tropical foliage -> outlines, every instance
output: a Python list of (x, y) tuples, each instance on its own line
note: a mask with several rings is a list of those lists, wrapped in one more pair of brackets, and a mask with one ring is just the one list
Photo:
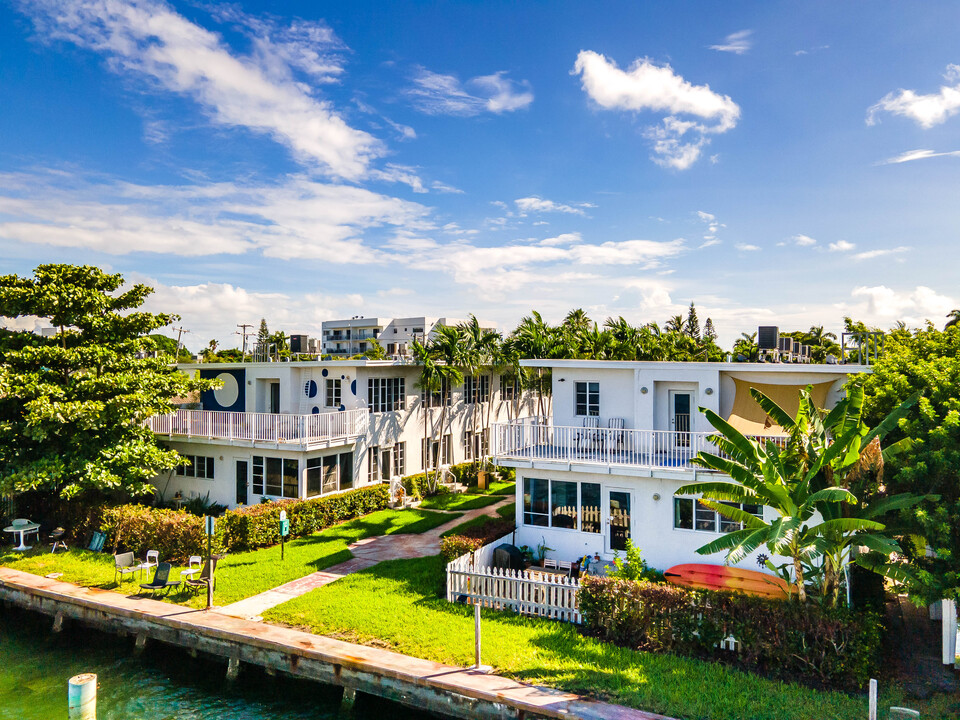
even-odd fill
[(208, 381), (193, 380), (173, 367), (168, 356), (150, 357), (157, 344), (147, 335), (173, 322), (177, 316), (139, 311), (152, 289), (139, 283), (125, 288), (120, 274), (108, 274), (96, 267), (50, 264), (38, 266), (33, 277), (0, 276), (0, 318), (38, 318), (55, 329), (52, 337), (25, 331), (0, 330), (0, 492), (36, 490), (71, 497), (89, 491), (116, 491), (133, 495), (153, 494), (152, 477), (181, 463), (178, 453), (163, 448), (143, 422), (152, 415), (172, 412), (171, 398), (209, 387)]
[[(827, 414), (813, 403), (810, 387), (800, 391), (799, 410), (794, 418), (764, 394), (752, 388), (751, 394), (771, 418), (787, 433), (783, 441), (749, 439), (711, 410), (700, 408), (717, 432), (713, 439), (719, 453), (700, 452), (693, 462), (728, 475), (731, 479), (683, 485), (677, 494), (702, 494), (702, 504), (743, 526), (698, 549), (699, 554), (727, 553), (727, 561), (737, 563), (764, 545), (771, 554), (786, 557), (788, 561), (777, 567), (768, 558), (765, 564), (796, 584), (797, 597), (804, 602), (809, 591), (828, 606), (837, 606), (845, 566), (854, 561), (876, 571), (899, 574), (899, 568), (888, 561), (900, 548), (881, 519), (887, 514), (917, 504), (923, 498), (907, 493), (892, 495), (853, 493), (864, 476), (883, 473), (879, 442), (916, 401), (914, 396), (896, 407), (871, 430), (862, 420), (864, 393), (861, 380), (849, 382), (846, 396)], [(771, 508), (775, 517), (768, 520), (741, 508), (741, 504)], [(854, 555), (853, 548), (865, 547), (880, 556)]]

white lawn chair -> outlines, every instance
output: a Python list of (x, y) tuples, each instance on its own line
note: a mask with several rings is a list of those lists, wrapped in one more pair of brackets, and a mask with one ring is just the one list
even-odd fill
[(543, 569), (557, 569), (557, 561), (553, 559), (543, 558), (542, 565)]
[(180, 573), (181, 578), (193, 577), (193, 576), (201, 571), (203, 564), (203, 560), (201, 556), (190, 556), (187, 567), (181, 570)]
[(625, 436), (625, 418), (610, 418), (608, 422), (608, 427), (611, 431), (609, 435), (613, 448), (619, 451), (623, 449), (623, 447)]
[(151, 567), (155, 569), (159, 567), (159, 552), (154, 550), (148, 550), (146, 554), (146, 559), (143, 565), (143, 569), (149, 570)]
[(565, 561), (561, 560), (557, 562), (557, 568), (562, 571), (566, 571), (568, 576), (572, 575), (573, 565), (571, 561)]
[(597, 416), (585, 416), (582, 420), (582, 429), (577, 433), (576, 442), (576, 448), (578, 452), (584, 449), (593, 449), (597, 446), (599, 439), (600, 418)]

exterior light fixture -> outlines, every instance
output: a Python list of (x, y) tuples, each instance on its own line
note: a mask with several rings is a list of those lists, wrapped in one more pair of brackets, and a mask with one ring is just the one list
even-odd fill
[(661, 495), (658, 493), (654, 493), (653, 496), (652, 495), (654, 501), (658, 501), (661, 499)]
[(559, 378), (558, 382), (565, 382), (565, 378)]
[(713, 394), (714, 393), (714, 389), (710, 387), (709, 387), (705, 389), (705, 394), (709, 396)]
[(647, 394), (648, 392), (648, 388), (644, 386), (640, 388), (641, 395), (642, 394)]

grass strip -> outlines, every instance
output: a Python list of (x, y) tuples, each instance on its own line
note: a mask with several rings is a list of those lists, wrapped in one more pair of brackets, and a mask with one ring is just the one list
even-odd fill
[(420, 505), (420, 509), (445, 510), (469, 510), (484, 507), (498, 502), (501, 498), (495, 495), (480, 495), (448, 493), (425, 498)]

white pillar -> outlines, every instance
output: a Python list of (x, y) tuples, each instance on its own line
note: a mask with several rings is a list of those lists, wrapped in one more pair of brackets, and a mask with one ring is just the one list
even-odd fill
[(97, 675), (92, 673), (82, 673), (71, 678), (68, 682), (68, 715), (70, 720), (96, 720)]
[(945, 599), (941, 601), (942, 603), (942, 619), (941, 623), (942, 629), (942, 661), (944, 665), (955, 666), (956, 653), (957, 619), (956, 605), (955, 601)]

